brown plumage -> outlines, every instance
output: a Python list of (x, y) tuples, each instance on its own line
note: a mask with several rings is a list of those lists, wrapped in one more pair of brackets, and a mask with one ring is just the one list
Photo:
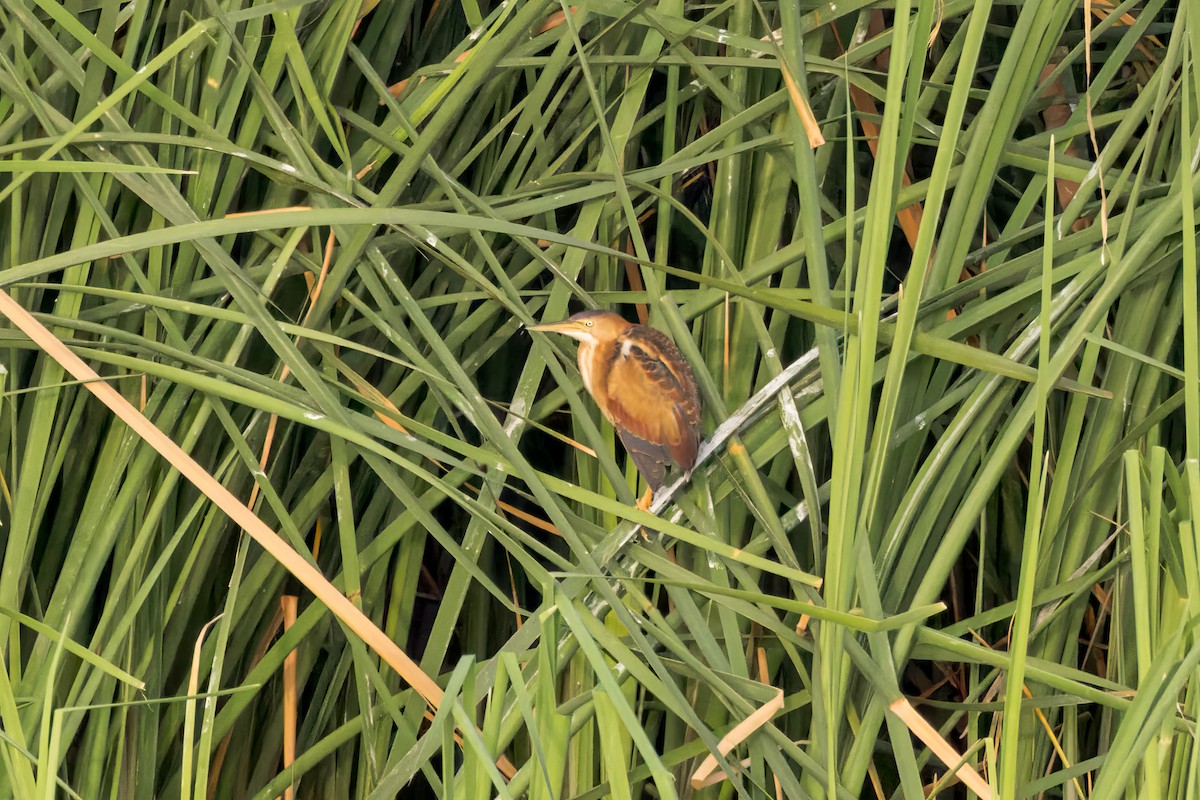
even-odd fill
[[(562, 333), (579, 341), (578, 362), (584, 383), (605, 417), (612, 424), (652, 491), (664, 484), (667, 465), (672, 461), (687, 472), (695, 466), (699, 441), (700, 403), (692, 371), (672, 340), (654, 328), (630, 323), (616, 314), (599, 311), (585, 311), (561, 322), (530, 326), (530, 329)], [(649, 494), (638, 506), (648, 503)]]

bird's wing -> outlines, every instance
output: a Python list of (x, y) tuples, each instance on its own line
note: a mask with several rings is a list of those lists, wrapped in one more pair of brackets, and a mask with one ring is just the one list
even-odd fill
[(607, 382), (608, 405), (614, 425), (646, 443), (666, 448), (674, 460), (686, 470), (694, 466), (698, 447), (699, 403), (691, 371), (672, 341), (659, 331), (643, 326), (633, 326), (617, 340)]

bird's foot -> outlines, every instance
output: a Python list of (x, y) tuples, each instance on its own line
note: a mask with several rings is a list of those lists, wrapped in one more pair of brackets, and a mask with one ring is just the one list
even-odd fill
[(646, 491), (642, 497), (637, 501), (636, 505), (639, 510), (646, 512), (648, 512), (653, 498), (653, 488), (647, 487)]

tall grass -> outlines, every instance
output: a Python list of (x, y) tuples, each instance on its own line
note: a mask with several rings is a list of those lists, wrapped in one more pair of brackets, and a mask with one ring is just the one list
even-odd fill
[[(541, 2), (207, 3), (0, 1), (0, 287), (6, 292), (0, 418), (0, 797), (443, 797), (1197, 797), (1200, 585), (1200, 343), (1197, 337), (1197, 100), (1195, 4), (1078, 2), (713, 3)], [(521, 329), (587, 307), (608, 307), (671, 333), (696, 370), (709, 438), (694, 476), (659, 493), (651, 514), (636, 510), (637, 476), (579, 382), (572, 345)]]

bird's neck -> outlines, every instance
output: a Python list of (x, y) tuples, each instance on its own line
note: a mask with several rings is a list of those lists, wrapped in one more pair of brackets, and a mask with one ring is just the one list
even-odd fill
[(581, 341), (578, 351), (578, 364), (584, 385), (588, 392), (595, 396), (596, 392), (593, 381), (598, 377), (593, 374), (593, 360), (596, 346), (595, 342)]

